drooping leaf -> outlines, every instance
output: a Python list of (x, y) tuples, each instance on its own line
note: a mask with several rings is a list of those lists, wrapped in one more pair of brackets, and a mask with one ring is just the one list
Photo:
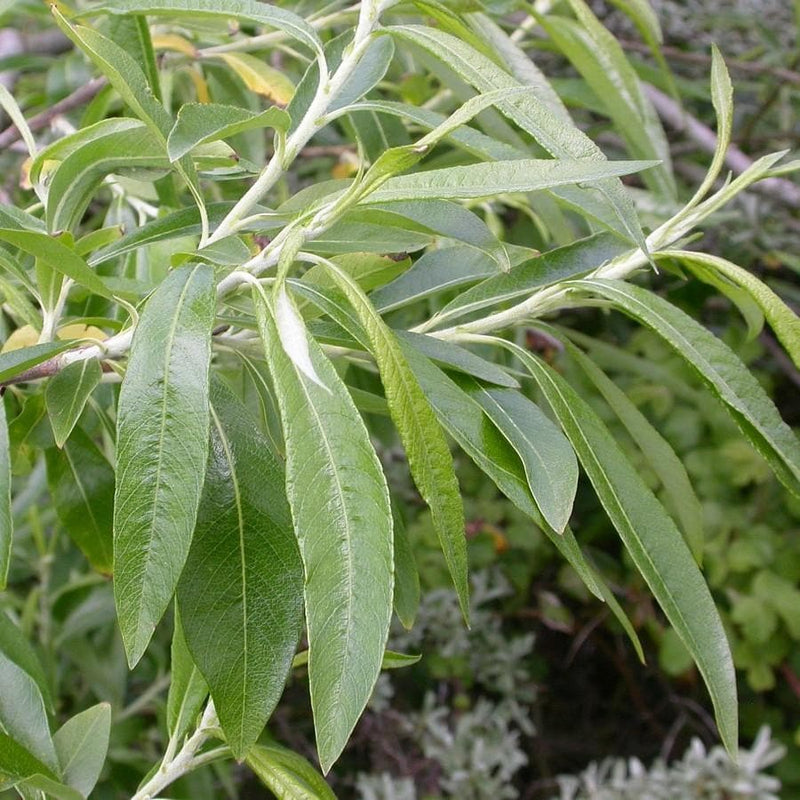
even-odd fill
[(285, 350), (267, 297), (255, 294), (259, 323), (281, 415), (286, 449), (286, 488), (305, 571), (305, 604), (310, 653), (309, 676), (318, 750), (323, 770), (327, 771), (338, 757), (367, 702), (378, 676), (391, 618), (393, 583), (392, 518), (385, 479), (363, 422), (340, 378), (317, 344), (301, 327), (299, 331), (319, 384), (301, 371)]
[(629, 174), (649, 169), (657, 163), (652, 161), (611, 161), (585, 158), (581, 159), (529, 159), (509, 161), (499, 161), (423, 171), (391, 178), (380, 188), (368, 195), (369, 203), (432, 198), (451, 198), (462, 199), (487, 197), (508, 192), (532, 192), (564, 185), (581, 183)]
[(464, 513), (452, 459), (446, 440), (432, 408), (409, 365), (397, 339), (357, 284), (347, 275), (332, 265), (331, 272), (348, 298), (368, 337), (380, 374), (391, 415), (404, 446), (412, 476), (423, 498), (430, 508), (432, 519), (459, 601), (464, 618), (468, 623), (469, 615), (467, 564)]
[(785, 486), (800, 496), (800, 440), (784, 421), (763, 388), (731, 349), (701, 325), (667, 301), (639, 287), (620, 281), (586, 279), (572, 284), (577, 289), (606, 298), (622, 311), (653, 330), (693, 367), (699, 377), (724, 404), (745, 435), (766, 459)]
[(59, 239), (41, 232), (26, 230), (0, 229), (0, 239), (34, 256), (55, 271), (70, 278), (100, 296), (110, 298), (111, 294), (103, 281), (76, 252)]
[(117, 424), (117, 481), (114, 511), (114, 586), (118, 617), (130, 665), (138, 662), (171, 598), (188, 553), (200, 498), (208, 449), (209, 410), (208, 389), (211, 332), (216, 302), (212, 268), (206, 265), (181, 267), (170, 274), (148, 301), (134, 335), (127, 370), (120, 394)]
[(590, 359), (575, 347), (568, 343), (568, 352), (599, 391), (641, 450), (649, 465), (660, 481), (670, 502), (669, 506), (680, 525), (685, 540), (698, 564), (702, 564), (704, 540), (702, 507), (691, 484), (685, 468), (666, 439), (654, 428), (638, 408), (616, 384)]
[(467, 379), (460, 383), (479, 404), (516, 451), (524, 466), (529, 488), (546, 522), (558, 533), (562, 533), (570, 519), (578, 482), (578, 465), (574, 450), (561, 432), (537, 406), (520, 392), (512, 389), (488, 388)]
[(110, 735), (111, 719), (111, 706), (107, 703), (100, 703), (72, 717), (53, 736), (64, 783), (78, 791), (84, 797), (88, 797), (97, 782), (106, 759)]
[(50, 688), (45, 672), (38, 658), (25, 634), (17, 627), (5, 613), (0, 611), (0, 652), (8, 659), (29, 675), (35, 682), (47, 707), (51, 709), (53, 704)]
[(396, 614), (405, 628), (409, 630), (413, 627), (414, 621), (418, 610), (420, 598), (420, 586), (419, 575), (413, 552), (406, 528), (399, 516), (399, 512), (395, 509), (394, 518), (394, 560), (395, 564), (394, 607)]
[(50, 379), (45, 390), (45, 399), (57, 447), (63, 446), (81, 415), (89, 396), (101, 380), (102, 370), (97, 359), (84, 359), (69, 365)]
[(104, 574), (111, 574), (113, 567), (113, 509), (115, 478), (113, 468), (88, 435), (78, 427), (60, 451), (50, 447), (46, 452), (48, 484), (58, 518), (76, 544), (89, 560), (93, 568)]
[(292, 527), (292, 518), (285, 494), (283, 469), (241, 403), (219, 382), (211, 383), (212, 418), (209, 462), (194, 536), (177, 594), (183, 630), (190, 653), (207, 682), (227, 742), (236, 758), (242, 758), (263, 730), (282, 693), (299, 637), (302, 620), (303, 567)]
[(179, 606), (175, 604), (175, 623), (171, 648), (171, 677), (167, 703), (167, 730), (171, 739), (181, 742), (192, 729), (208, 695), (208, 686), (200, 671), (192, 658), (187, 646), (179, 611)]
[(678, 529), (594, 411), (557, 372), (518, 346), (496, 339), (497, 343), (512, 350), (530, 372), (559, 420), (600, 500), (632, 558), (670, 622), (691, 653), (706, 683), (714, 705), (721, 737), (728, 751), (735, 754), (738, 744), (738, 712), (735, 675), (731, 654), (723, 626), (708, 587)]
[(245, 131), (266, 127), (271, 127), (284, 133), (288, 128), (290, 120), (286, 112), (274, 106), (263, 112), (255, 112), (235, 106), (204, 103), (187, 103), (180, 108), (175, 124), (170, 132), (167, 143), (169, 157), (171, 161), (176, 161), (200, 144), (230, 137)]
[(257, 744), (247, 753), (246, 762), (268, 789), (280, 800), (337, 800), (335, 795), (324, 779), (310, 763), (299, 754), (276, 743), (266, 744)]

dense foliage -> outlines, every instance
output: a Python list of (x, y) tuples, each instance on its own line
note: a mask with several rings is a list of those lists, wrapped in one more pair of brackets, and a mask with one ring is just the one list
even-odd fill
[[(665, 668), (679, 674), (693, 662), (706, 685), (723, 745), (734, 756), (739, 742), (735, 663), (756, 690), (767, 686), (799, 637), (796, 562), (766, 559), (763, 547), (784, 548), (780, 521), (750, 544), (705, 538), (708, 497), (718, 495), (721, 514), (737, 515), (735, 486), (759, 484), (774, 497), (800, 496), (800, 443), (740, 354), (736, 335), (715, 336), (685, 299), (652, 290), (665, 275), (724, 295), (742, 311), (752, 339), (768, 322), (786, 361), (800, 367), (800, 321), (774, 290), (743, 266), (692, 246), (699, 228), (756, 182), (787, 192), (782, 151), (723, 172), (733, 123), (732, 86), (721, 54), (713, 49), (709, 84), (718, 132), (710, 166), (687, 197), (679, 190), (667, 140), (650, 98), (620, 45), (583, 0), (521, 10), (513, 3), (366, 0), (353, 6), (193, 0), (77, 1), (49, 9), (68, 51), (47, 77), (65, 106), (35, 117), (37, 63), (26, 61), (14, 95), (0, 86), (0, 104), (16, 126), (0, 136), (18, 186), (0, 212), (0, 277), (6, 338), (0, 358), (0, 573), (7, 582), (0, 612), (0, 784), (27, 797), (155, 797), (180, 778), (191, 796), (209, 796), (211, 777), (235, 797), (241, 761), (279, 798), (333, 796), (313, 764), (271, 725), (288, 680), (307, 687), (321, 772), (335, 765), (369, 702), (381, 703), (381, 670), (413, 666), (422, 651), (435, 678), (493, 692), (453, 726), (431, 694), (405, 722), (425, 757), (444, 769), (435, 791), (455, 797), (515, 796), (510, 742), (530, 730), (529, 636), (504, 633), (481, 604), (496, 597), (480, 579), (470, 601), (468, 528), (456, 468), (467, 456), (477, 471), (460, 477), (501, 495), (523, 542), (506, 574), (527, 587), (533, 567), (518, 560), (547, 540), (571, 569), (562, 581), (603, 602), (641, 655), (640, 620), (630, 621), (612, 588), (614, 571), (632, 568), (661, 611), (647, 616)], [(659, 22), (646, 1), (618, 4), (661, 69), (667, 92), (677, 90), (662, 55)], [(593, 543), (599, 504), (627, 554), (615, 565)], [(553, 84), (529, 56), (544, 43), (574, 71)], [(611, 314), (639, 350), (622, 350), (597, 335), (596, 311)], [(139, 715), (168, 687), (158, 731)], [(451, 584), (419, 611), (420, 575), (424, 587)], [(591, 138), (572, 116), (608, 129)], [(490, 526), (495, 558), (509, 542)], [(389, 638), (393, 613), (407, 632)]]

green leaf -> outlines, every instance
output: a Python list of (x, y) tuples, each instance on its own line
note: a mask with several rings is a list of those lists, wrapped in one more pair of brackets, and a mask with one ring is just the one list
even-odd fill
[[(421, 47), (443, 62), (459, 76), (480, 92), (519, 87), (519, 83), (485, 56), (458, 39), (432, 27), (406, 25), (386, 28), (389, 33)], [(529, 134), (556, 158), (605, 160), (603, 153), (589, 138), (576, 127), (565, 126), (563, 118), (553, 114), (544, 103), (530, 93), (524, 93), (497, 103), (497, 108)], [(619, 181), (607, 179), (593, 183), (592, 188), (608, 211), (609, 215), (617, 220), (619, 230), (646, 251), (646, 246), (633, 204)]]
[(102, 297), (111, 298), (111, 294), (103, 281), (76, 252), (57, 238), (42, 232), (26, 230), (0, 229), (0, 240), (7, 242), (39, 259), (49, 267), (66, 276)]
[(642, 288), (619, 281), (585, 279), (572, 284), (576, 289), (606, 298), (622, 311), (653, 330), (693, 367), (699, 377), (724, 404), (745, 435), (770, 464), (775, 473), (788, 489), (800, 497), (800, 440), (784, 421), (763, 388), (734, 352), (700, 324), (668, 302)]
[(439, 325), (445, 322), (488, 307), (529, 296), (537, 289), (588, 272), (629, 251), (629, 246), (617, 237), (607, 233), (600, 233), (547, 252), (513, 267), (509, 273), (492, 276), (457, 296), (432, 318), (430, 325)]
[(467, 379), (459, 382), (479, 404), (520, 456), (531, 492), (546, 522), (558, 533), (562, 533), (568, 524), (577, 490), (578, 476), (578, 463), (573, 449), (562, 433), (534, 403), (518, 391), (483, 387), (474, 380)]
[(149, 29), (146, 18), (141, 15), (129, 15), (124, 17), (118, 17), (110, 19), (109, 32), (110, 39), (132, 56), (145, 75), (149, 86), (158, 102), (162, 101), (161, 90), (157, 64)]
[(149, 299), (134, 335), (128, 366), (120, 394), (117, 423), (117, 480), (114, 514), (114, 587), (118, 618), (130, 665), (138, 663), (172, 596), (189, 550), (202, 488), (208, 450), (209, 411), (208, 390), (211, 337), (216, 301), (213, 271), (207, 264), (175, 269)]
[(280, 108), (272, 107), (263, 112), (255, 112), (235, 106), (215, 104), (187, 103), (180, 108), (175, 124), (170, 132), (167, 142), (168, 153), (171, 161), (176, 161), (201, 144), (227, 138), (245, 131), (267, 127), (271, 127), (284, 134), (291, 123), (288, 114)]
[(636, 565), (668, 619), (690, 651), (705, 681), (712, 699), (722, 740), (729, 752), (735, 755), (738, 742), (736, 684), (732, 658), (724, 629), (710, 592), (690, 552), (677, 528), (604, 425), (591, 408), (557, 372), (518, 346), (496, 338), (497, 344), (508, 348), (522, 361), (543, 393), (571, 442), (579, 459), (601, 502)]
[(226, 740), (236, 758), (241, 759), (263, 730), (282, 693), (299, 637), (302, 619), (303, 567), (292, 527), (292, 518), (285, 494), (284, 470), (272, 454), (270, 446), (238, 399), (219, 382), (213, 382), (211, 395), (212, 419), (208, 467), (194, 535), (177, 594), (186, 644), (209, 687)]
[(21, 744), (4, 732), (0, 731), (0, 782), (9, 779), (13, 782), (20, 781), (37, 774), (41, 774), (55, 779), (55, 774), (43, 763), (32, 754)]
[(11, 620), (4, 612), (0, 611), (0, 653), (28, 674), (35, 682), (47, 706), (52, 709), (53, 703), (47, 677), (41, 664), (29, 641), (21, 630)]
[(111, 706), (107, 703), (100, 703), (72, 717), (56, 732), (53, 738), (61, 767), (62, 776), (65, 783), (75, 789), (84, 797), (88, 797), (97, 782), (104, 765), (109, 743), (111, 720)]
[(367, 196), (370, 203), (404, 200), (481, 198), (511, 192), (531, 192), (567, 184), (574, 184), (634, 173), (654, 167), (656, 161), (612, 161), (584, 158), (580, 159), (524, 159), (483, 163), (430, 170), (390, 178), (381, 187)]
[[(4, 400), (0, 396), (0, 591), (5, 590), (11, 556), (13, 536), (13, 524), (11, 500), (11, 456), (5, 406)], [(4, 638), (2, 621), (0, 621), (0, 639)]]
[(171, 679), (167, 702), (167, 729), (170, 739), (180, 743), (193, 728), (209, 692), (207, 684), (190, 654), (185, 638), (177, 603), (175, 609), (175, 622), (171, 648)]
[(698, 564), (702, 564), (704, 543), (703, 520), (703, 509), (692, 486), (685, 468), (666, 439), (654, 428), (638, 408), (616, 384), (586, 356), (571, 344), (567, 343), (568, 352), (598, 390), (639, 447), (651, 468), (661, 482), (665, 495), (670, 501), (669, 506), (677, 520), (686, 542)]
[(408, 331), (397, 330), (395, 335), (443, 367), (455, 370), (474, 377), (486, 382), (509, 388), (519, 388), (519, 383), (499, 366), (476, 355), (467, 349), (448, 341)]
[(653, 257), (669, 257), (678, 259), (693, 271), (709, 270), (720, 274), (747, 292), (763, 313), (778, 338), (795, 364), (800, 368), (800, 319), (767, 285), (743, 268), (717, 256), (691, 251), (670, 250)]
[(74, 542), (86, 556), (94, 569), (105, 574), (111, 574), (113, 567), (113, 509), (115, 478), (112, 466), (87, 434), (79, 428), (73, 431), (72, 435), (60, 451), (53, 448), (46, 450), (47, 474), (48, 484), (58, 518)]
[(294, 752), (275, 743), (267, 745), (259, 744), (250, 749), (246, 757), (246, 762), (266, 787), (280, 800), (336, 800), (336, 796), (323, 778), (306, 759)]
[(84, 800), (84, 796), (76, 790), (67, 785), (42, 774), (37, 774), (28, 778), (18, 785), (19, 789), (34, 789), (37, 793), (44, 792), (45, 796), (59, 800)]
[(616, 38), (597, 18), (583, 0), (568, 0), (579, 22), (559, 16), (539, 16), (538, 19), (560, 50), (580, 73), (602, 103), (616, 130), (625, 141), (629, 152), (636, 158), (659, 160), (662, 164), (642, 175), (645, 182), (656, 194), (673, 201), (677, 194), (672, 174), (669, 146), (661, 124), (649, 100), (643, 92), (637, 75)]
[(45, 399), (57, 447), (63, 446), (81, 415), (89, 397), (101, 380), (102, 370), (97, 359), (85, 359), (70, 364), (50, 379), (45, 390)]
[[(323, 770), (327, 771), (338, 757), (372, 693), (380, 668), (391, 616), (393, 585), (392, 517), (385, 478), (363, 422), (338, 374), (299, 320), (290, 341), (285, 328), (282, 336), (266, 297), (255, 294), (256, 309), (282, 421), (286, 450), (286, 487), (305, 570), (305, 604), (310, 654), (310, 688), (319, 755)], [(314, 377), (297, 365), (298, 352), (303, 352)]]
[(51, 773), (59, 773), (58, 760), (49, 727), (48, 717), (42, 695), (33, 677), (26, 671), (2, 652), (0, 652), (0, 685), (2, 689), (0, 696), (0, 729), (12, 737), (37, 759), (47, 766)]
[(150, 178), (164, 174), (169, 168), (161, 140), (144, 123), (130, 119), (130, 125), (120, 129), (112, 129), (103, 135), (95, 137), (71, 151), (55, 170), (50, 180), (47, 197), (47, 222), (50, 231), (75, 230), (79, 225), (90, 202), (108, 175), (115, 173), (137, 178)]
[(113, 4), (93, 8), (90, 13), (128, 14), (133, 13), (166, 16), (172, 19), (187, 17), (221, 19), (235, 18), (281, 30), (305, 44), (318, 53), (322, 53), (322, 44), (315, 30), (301, 17), (291, 12), (275, 6), (251, 0), (228, 0), (219, 8), (210, 8), (206, 0), (115, 0)]
[(394, 554), (395, 572), (394, 595), (393, 603), (395, 611), (403, 626), (408, 630), (412, 629), (419, 606), (420, 596), (420, 584), (418, 571), (408, 533), (396, 509), (394, 519)]
[(368, 337), (379, 370), (391, 416), (403, 443), (414, 482), (431, 511), (432, 521), (457, 593), (464, 620), (469, 621), (469, 594), (464, 512), (450, 450), (433, 410), (409, 365), (396, 338), (360, 288), (349, 276), (331, 263), (331, 272), (348, 298)]

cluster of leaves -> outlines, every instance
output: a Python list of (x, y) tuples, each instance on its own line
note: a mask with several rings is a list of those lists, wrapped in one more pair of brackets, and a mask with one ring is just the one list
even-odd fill
[[(0, 576), (11, 576), (0, 652), (26, 691), (2, 683), (0, 776), (23, 796), (85, 797), (98, 777), (106, 739), (70, 737), (66, 753), (51, 733), (47, 697), (61, 694), (65, 661), (80, 664), (84, 695), (126, 695), (125, 663), (159, 684), (166, 655), (159, 623), (174, 606), (164, 744), (133, 797), (148, 798), (202, 764), (241, 759), (280, 797), (332, 796), (311, 764), (264, 734), (292, 667), (306, 665), (319, 761), (324, 773), (338, 760), (384, 666), (405, 660), (385, 651), (393, 610), (411, 628), (419, 596), (417, 569), (370, 433), (399, 439), (412, 480), (425, 504), (464, 618), (470, 619), (464, 513), (448, 438), (549, 539), (592, 593), (606, 603), (639, 648), (634, 628), (569, 525), (581, 470), (654, 597), (705, 679), (726, 748), (737, 749), (737, 705), (733, 662), (722, 621), (698, 564), (703, 545), (689, 480), (673, 449), (589, 355), (574, 330), (547, 327), (542, 316), (598, 304), (632, 318), (681, 356), (790, 491), (800, 493), (800, 444), (759, 383), (730, 347), (678, 307), (627, 279), (654, 266), (680, 268), (759, 310), (796, 364), (800, 362), (800, 322), (766, 285), (730, 261), (684, 248), (693, 229), (752, 183), (793, 170), (774, 153), (715, 190), (732, 125), (732, 88), (722, 58), (714, 51), (711, 86), (720, 140), (708, 173), (689, 202), (679, 203), (665, 135), (625, 53), (582, 0), (528, 19), (576, 69), (589, 89), (586, 108), (609, 119), (631, 160), (611, 161), (573, 121), (562, 99), (515, 38), (474, 4), (384, 0), (291, 10), (250, 0), (120, 0), (53, 5), (54, 22), (105, 84), (67, 134), (37, 139), (17, 101), (2, 89), (0, 99), (29, 151), (20, 203), (0, 209), (0, 288), (9, 335), (0, 358), (0, 380), (6, 388), (0, 439)], [(665, 488), (671, 515), (584, 396), (551, 362), (514, 339), (527, 326), (564, 348), (634, 438)], [(303, 184), (303, 161), (318, 146), (344, 155), (331, 179)], [(496, 235), (502, 217), (516, 216), (539, 231), (536, 247)], [(624, 4), (657, 55), (659, 26), (646, 4)], [(108, 726), (109, 708), (101, 704), (71, 719), (66, 726)], [(36, 629), (46, 661), (42, 670), (21, 632)], [(93, 568), (75, 579), (81, 561), (61, 534), (68, 534)], [(635, 173), (642, 185), (630, 193), (619, 179)], [(45, 483), (53, 505), (36, 510)]]

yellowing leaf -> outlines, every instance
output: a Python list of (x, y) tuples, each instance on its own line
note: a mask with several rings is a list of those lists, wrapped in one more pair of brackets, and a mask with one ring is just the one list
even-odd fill
[(159, 50), (170, 50), (182, 53), (193, 58), (197, 56), (197, 51), (193, 44), (183, 37), (175, 34), (163, 34), (152, 36), (152, 44), (154, 49)]
[(281, 72), (268, 65), (257, 57), (243, 53), (223, 53), (218, 56), (236, 72), (250, 90), (267, 97), (280, 105), (285, 106), (293, 98), (295, 87), (291, 80)]
[(198, 69), (191, 68), (187, 70), (188, 74), (194, 85), (196, 94), (197, 101), (201, 103), (210, 103), (210, 95), (207, 82)]
[(106, 339), (108, 334), (96, 327), (77, 323), (64, 326), (57, 331), (57, 338), (61, 340), (76, 339), (95, 339), (101, 341)]
[(39, 337), (39, 332), (30, 325), (26, 325), (12, 332), (4, 344), (0, 352), (4, 353), (35, 345), (38, 341)]

